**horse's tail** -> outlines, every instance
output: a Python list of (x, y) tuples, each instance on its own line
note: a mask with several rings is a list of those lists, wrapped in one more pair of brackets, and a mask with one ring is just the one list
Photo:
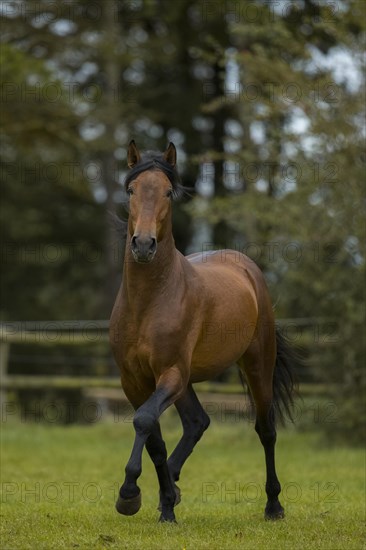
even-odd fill
[(301, 360), (298, 354), (290, 345), (288, 340), (280, 331), (276, 326), (276, 338), (277, 350), (275, 366), (273, 376), (273, 405), (275, 414), (275, 418), (280, 420), (283, 425), (287, 416), (293, 423), (293, 413), (294, 397), (296, 393), (297, 383), (295, 376), (295, 366), (299, 364)]
[[(302, 361), (297, 351), (292, 348), (288, 340), (280, 331), (276, 326), (276, 343), (277, 349), (273, 379), (273, 410), (275, 420), (279, 420), (284, 425), (287, 417), (293, 423), (293, 412), (294, 398), (297, 393), (297, 381), (295, 375), (295, 368), (301, 365)], [(248, 393), (250, 404), (251, 413), (254, 413), (255, 406), (253, 398), (251, 393), (248, 389), (248, 383), (241, 369), (239, 369), (239, 374), (243, 387)]]

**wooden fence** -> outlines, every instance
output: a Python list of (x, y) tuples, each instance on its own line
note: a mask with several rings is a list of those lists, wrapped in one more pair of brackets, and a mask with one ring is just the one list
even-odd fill
[[(45, 348), (56, 345), (80, 346), (84, 344), (93, 345), (97, 343), (104, 343), (107, 349), (108, 343), (108, 330), (109, 322), (105, 320), (97, 320), (83, 321), (70, 321), (8, 322), (0, 324), (0, 380), (1, 386), (0, 401), (4, 400), (6, 391), (10, 389), (47, 389), (54, 388), (63, 389), (98, 388), (120, 388), (120, 381), (116, 371), (116, 376), (70, 376), (62, 375), (9, 374), (9, 363), (10, 347), (14, 344), (34, 344), (42, 346), (45, 354)], [(305, 348), (312, 345), (325, 346), (336, 343), (337, 339), (337, 326), (332, 320), (315, 318), (303, 318), (301, 319), (281, 319), (276, 322), (295, 345), (299, 344)], [(217, 391), (229, 393), (234, 393), (240, 391), (240, 386), (235, 384), (230, 385), (224, 384), (206, 383), (199, 386), (200, 391)], [(321, 391), (323, 385), (319, 384), (317, 388)]]

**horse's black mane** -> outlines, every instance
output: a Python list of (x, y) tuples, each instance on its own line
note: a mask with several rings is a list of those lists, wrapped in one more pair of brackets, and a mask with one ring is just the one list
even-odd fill
[(164, 159), (163, 153), (152, 151), (147, 151), (141, 154), (141, 160), (128, 172), (124, 183), (127, 190), (129, 183), (135, 179), (140, 174), (145, 171), (152, 170), (161, 170), (168, 178), (172, 185), (173, 191), (173, 196), (176, 198), (180, 197), (184, 191), (184, 187), (181, 185), (178, 173), (174, 167)]

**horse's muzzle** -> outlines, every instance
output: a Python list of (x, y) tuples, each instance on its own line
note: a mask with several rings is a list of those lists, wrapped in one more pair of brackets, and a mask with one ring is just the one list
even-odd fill
[(141, 263), (148, 263), (152, 261), (155, 256), (157, 248), (157, 242), (155, 237), (141, 237), (138, 235), (134, 235), (131, 240), (131, 250), (134, 258), (136, 262)]

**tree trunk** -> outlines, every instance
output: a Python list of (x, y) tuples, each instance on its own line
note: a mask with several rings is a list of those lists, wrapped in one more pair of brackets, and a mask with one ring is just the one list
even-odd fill
[[(213, 148), (216, 154), (220, 157), (213, 162), (214, 168), (214, 191), (215, 197), (222, 197), (226, 196), (228, 192), (224, 182), (224, 162), (223, 157), (225, 152), (224, 148), (225, 126), (225, 122), (227, 118), (227, 108), (223, 105), (215, 114), (214, 127), (212, 136), (213, 138)], [(213, 245), (222, 248), (229, 248), (233, 246), (234, 234), (233, 230), (229, 227), (226, 221), (222, 220), (217, 223), (213, 226)], [(216, 97), (222, 97), (225, 101), (224, 78), (221, 73), (225, 70), (216, 63), (214, 67), (214, 73), (213, 81)]]
[(116, 159), (114, 155), (115, 147), (116, 113), (116, 91), (119, 85), (119, 64), (116, 55), (116, 49), (120, 32), (116, 15), (114, 2), (107, 1), (102, 4), (103, 8), (103, 24), (105, 36), (102, 52), (102, 70), (104, 74), (104, 84), (101, 113), (101, 122), (105, 124), (104, 144), (101, 153), (102, 171), (106, 193), (105, 208), (105, 248), (106, 274), (103, 307), (103, 315), (109, 317), (119, 286), (122, 268), (122, 260), (118, 255), (117, 236), (116, 232), (110, 221), (110, 212), (114, 212), (115, 208), (114, 201), (114, 194), (118, 188), (117, 179), (117, 172), (118, 168)]

